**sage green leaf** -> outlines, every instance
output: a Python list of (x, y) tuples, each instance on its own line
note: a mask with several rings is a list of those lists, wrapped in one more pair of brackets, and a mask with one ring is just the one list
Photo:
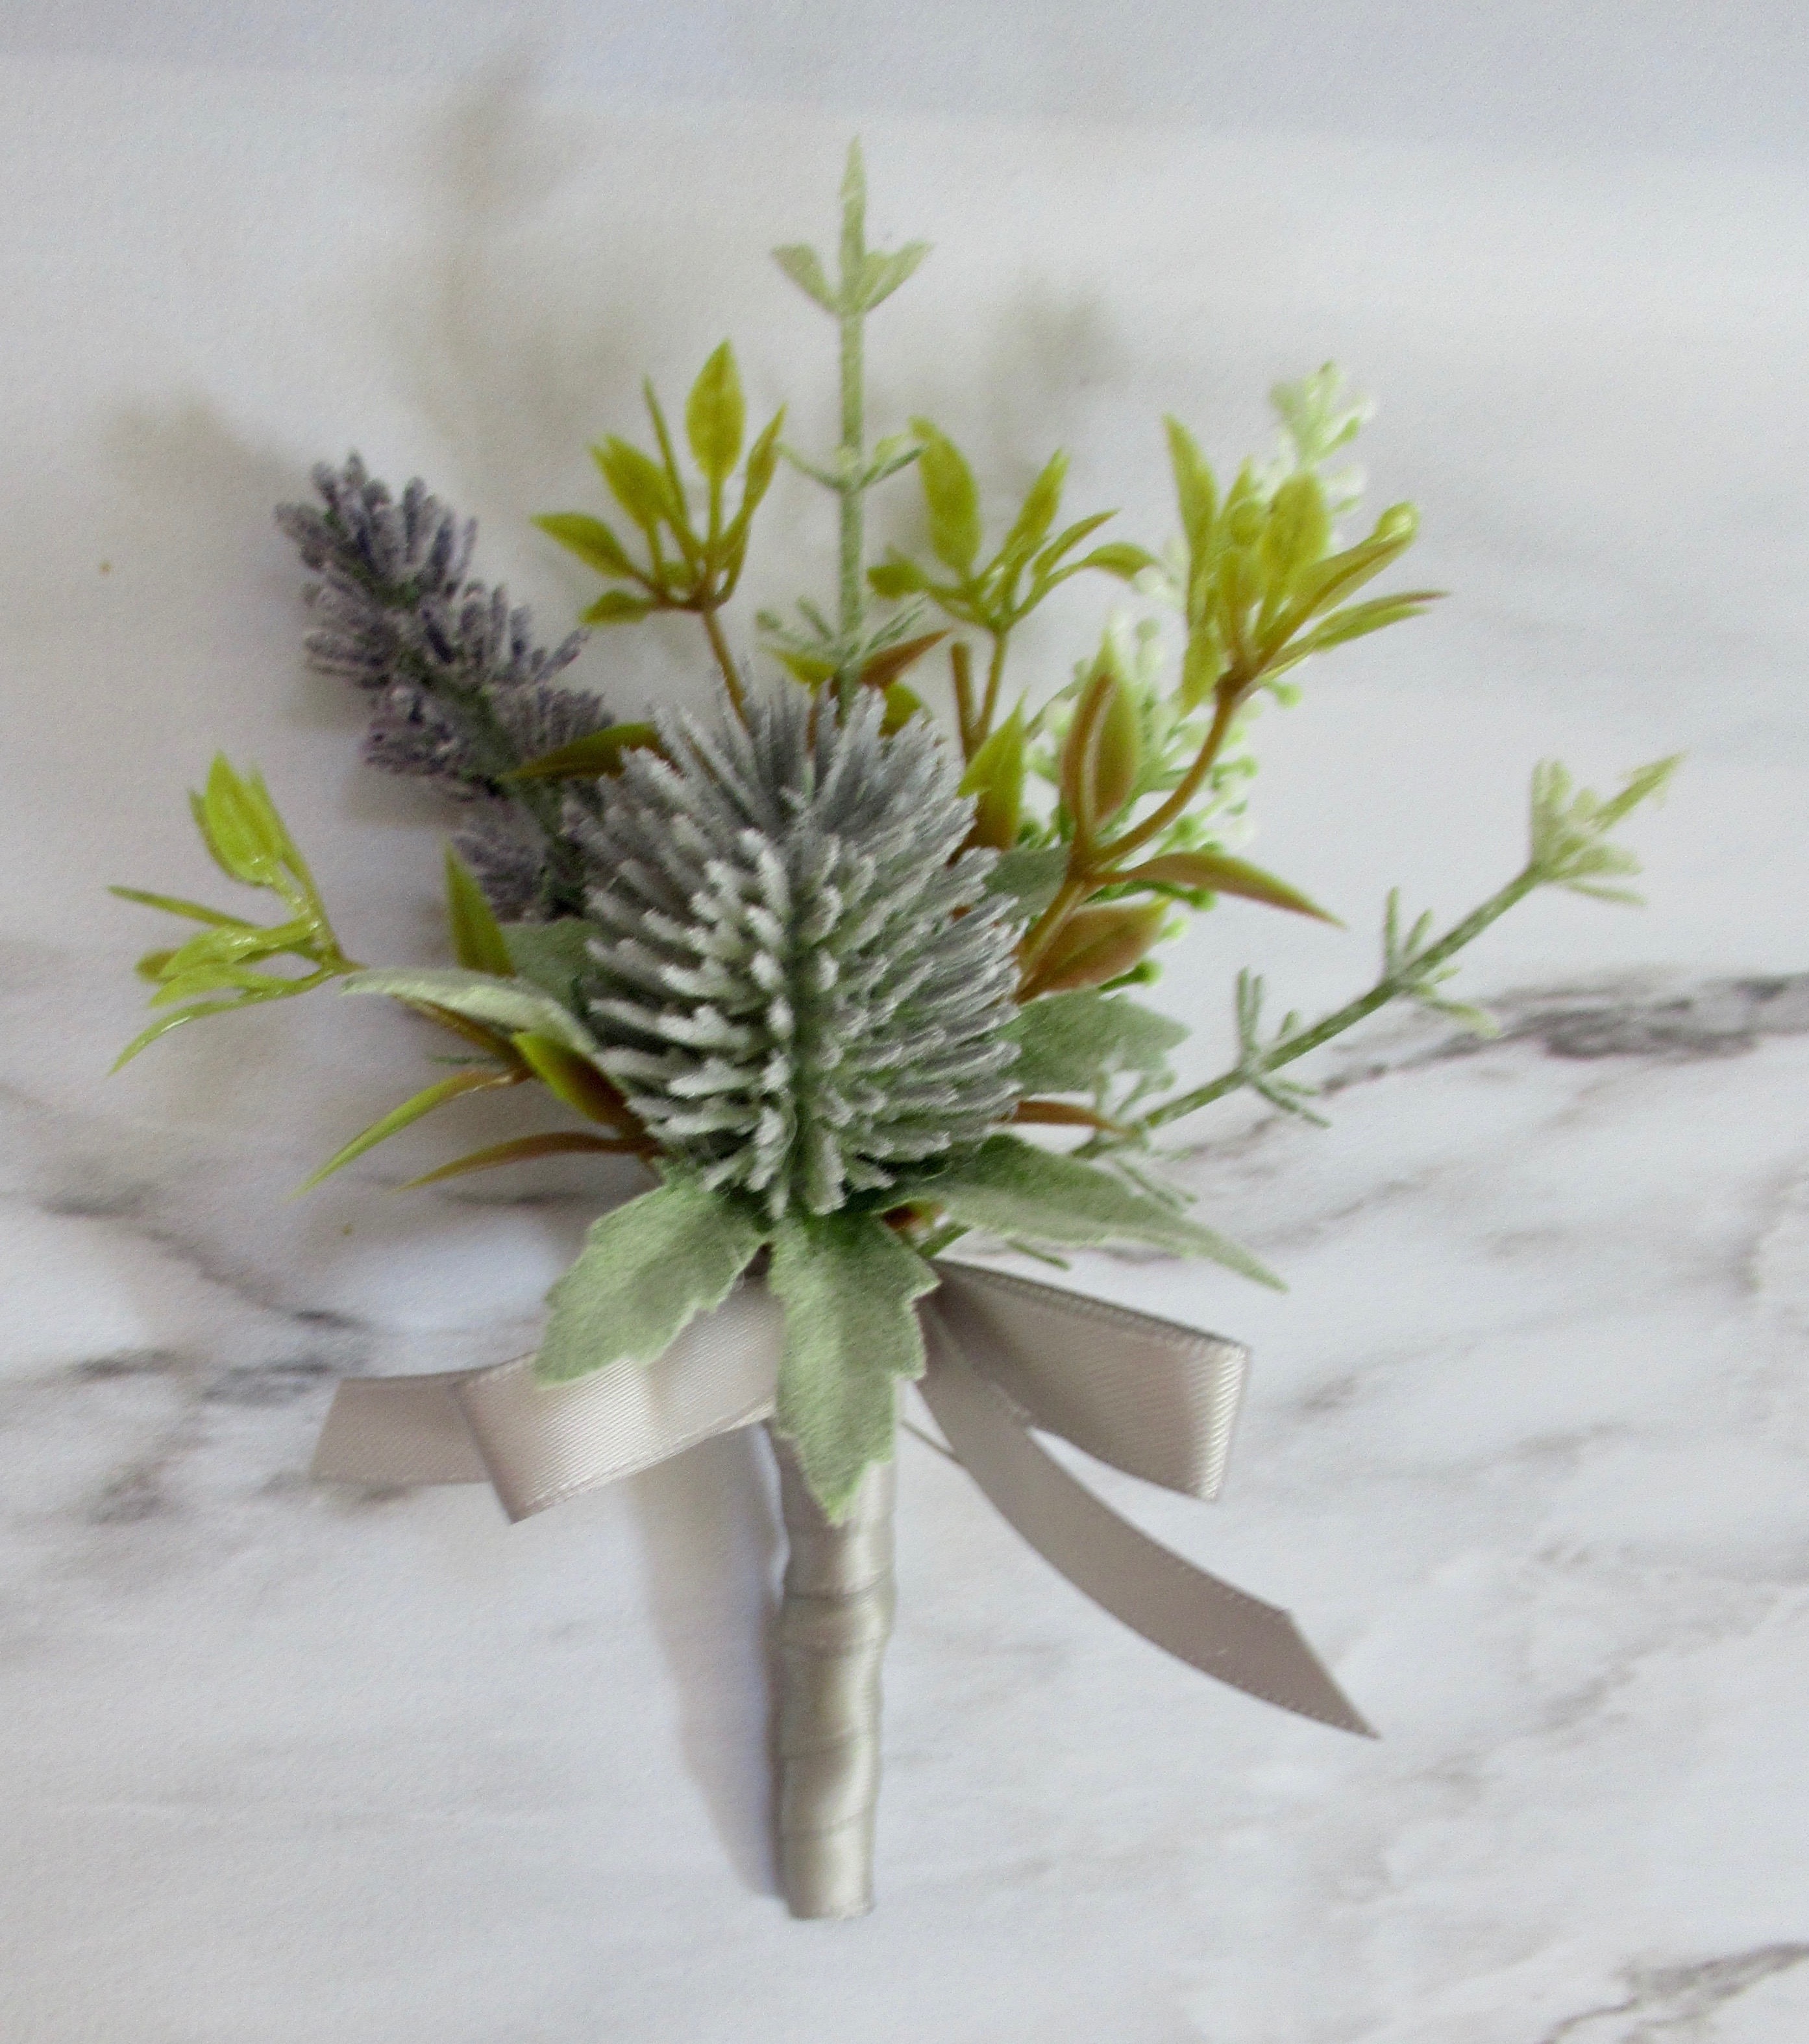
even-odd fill
[(605, 482), (622, 507), (636, 524), (648, 530), (663, 522), (677, 528), (683, 523), (683, 510), (666, 471), (648, 455), (618, 436), (613, 436), (591, 451)]
[(712, 483), (719, 486), (733, 473), (740, 455), (745, 430), (746, 405), (732, 346), (726, 339), (711, 354), (689, 394), (686, 410), (686, 436), (699, 469)]
[(981, 526), (977, 486), (970, 465), (953, 443), (928, 420), (919, 418), (912, 422), (923, 444), (918, 466), (928, 517), (931, 546), (939, 559), (958, 573), (965, 574), (972, 566), (981, 543)]
[(520, 1082), (521, 1075), (518, 1070), (491, 1067), (474, 1067), (463, 1070), (427, 1087), (355, 1136), (298, 1188), (298, 1194), (309, 1191), (340, 1169), (440, 1106), (467, 1093), (510, 1085)]
[(797, 286), (830, 314), (839, 317), (843, 310), (825, 272), (820, 259), (815, 250), (806, 244), (787, 244), (771, 251), (775, 263)]
[(548, 1036), (582, 1056), (595, 1060), (599, 1047), (580, 1020), (559, 1001), (517, 978), (506, 979), (463, 969), (405, 968), (367, 971), (351, 974), (341, 982), (341, 991), (348, 994), (377, 994), (413, 1004), (425, 1004), (513, 1032), (528, 1029)]
[(1162, 1084), (1168, 1082), (1167, 1055), (1187, 1038), (1186, 1027), (1122, 995), (1079, 989), (1036, 997), (1021, 1006), (1004, 1032), (1020, 1044), (1020, 1055), (1011, 1075), (1025, 1096), (1093, 1092), (1113, 1077), (1128, 1073)]
[(958, 1220), (997, 1234), (1061, 1247), (1090, 1247), (1115, 1242), (1145, 1243), (1181, 1253), (1204, 1256), (1276, 1289), (1285, 1288), (1250, 1253), (1111, 1173), (1077, 1158), (1047, 1151), (1010, 1136), (997, 1135), (924, 1184), (920, 1190)]
[(624, 578), (634, 578), (638, 572), (613, 531), (604, 521), (582, 513), (555, 513), (536, 517), (531, 522), (591, 567), (605, 574)]
[(876, 308), (906, 282), (931, 252), (931, 244), (914, 241), (891, 253), (869, 252), (865, 257), (855, 283), (855, 305), (848, 309), (865, 312)]
[(1069, 854), (1066, 845), (1018, 847), (1003, 853), (987, 878), (988, 891), (1013, 897), (1019, 916), (1027, 924), (1042, 914), (1054, 902), (1067, 869)]
[(582, 1012), (578, 984), (591, 965), (586, 946), (595, 929), (583, 917), (567, 916), (547, 923), (513, 923), (503, 926), (503, 936), (515, 972), (574, 1012)]
[(706, 1190), (693, 1178), (676, 1178), (602, 1216), (589, 1230), (584, 1250), (547, 1296), (551, 1313), (535, 1365), (536, 1376), (547, 1383), (569, 1381), (619, 1362), (649, 1363), (661, 1355), (696, 1316), (720, 1305), (766, 1238), (751, 1208), (729, 1196)]
[(455, 956), (461, 967), (506, 978), (513, 976), (516, 970), (499, 924), (478, 883), (449, 843), (445, 852), (448, 922)]
[(657, 747), (658, 735), (655, 725), (646, 721), (624, 721), (605, 728), (523, 763), (503, 778), (513, 781), (593, 779), (620, 772), (623, 751), (638, 747)]
[(785, 1348), (779, 1378), (776, 1424), (795, 1447), (809, 1489), (832, 1520), (843, 1516), (866, 1469), (893, 1454), (897, 1378), (916, 1378), (924, 1367), (924, 1343), (913, 1302), (937, 1285), (935, 1271), (877, 1216), (844, 1211), (825, 1216), (794, 1216), (781, 1224), (774, 1239), (769, 1284), (785, 1307)]

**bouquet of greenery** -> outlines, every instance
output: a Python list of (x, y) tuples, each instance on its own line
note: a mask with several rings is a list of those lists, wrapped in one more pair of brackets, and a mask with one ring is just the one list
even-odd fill
[[(1311, 1117), (1310, 1088), (1285, 1075), (1295, 1062), (1392, 1001), (1420, 1001), (1485, 1028), (1442, 992), (1455, 955), (1527, 893), (1551, 886), (1619, 898), (1634, 863), (1610, 833), (1669, 773), (1661, 761), (1599, 800), (1549, 764), (1534, 775), (1527, 858), (1500, 891), (1442, 932), (1387, 905), (1380, 976), (1335, 1013), (1265, 1027), (1260, 978), (1238, 977), (1236, 1062), (1209, 1081), (1174, 1089), (1168, 1063), (1186, 1032), (1134, 998), (1164, 945), (1226, 898), (1323, 917), (1305, 893), (1239, 855), (1254, 713), (1266, 697), (1291, 704), (1308, 659), (1423, 612), (1434, 592), (1365, 593), (1412, 544), (1416, 513), (1397, 504), (1353, 536), (1359, 481), (1335, 469), (1365, 417), (1331, 367), (1276, 392), (1280, 451), (1222, 482), (1181, 423), (1166, 423), (1181, 532), (1165, 553), (1098, 536), (1111, 513), (1062, 518), (1066, 456), (1054, 454), (1001, 535), (985, 529), (981, 488), (960, 450), (928, 420), (869, 444), (862, 363), (865, 323), (928, 252), (869, 250), (859, 151), (850, 152), (835, 271), (807, 246), (778, 248), (778, 267), (834, 321), (839, 338), (841, 442), (819, 459), (785, 441), (782, 411), (751, 438), (729, 344), (712, 354), (686, 400), (681, 445), (650, 385), (651, 450), (612, 436), (593, 450), (616, 522), (574, 511), (536, 521), (604, 579), (584, 624), (619, 628), (664, 611), (694, 614), (721, 680), (714, 712), (626, 720), (567, 677), (583, 635), (543, 648), (526, 612), (469, 575), (475, 530), (414, 482), (397, 498), (354, 458), (315, 472), (320, 504), (278, 513), (315, 580), (311, 659), (369, 697), (372, 762), (438, 782), (465, 810), (446, 863), (452, 965), (371, 970), (346, 955), (313, 878), (259, 778), (217, 759), (193, 808), (205, 846), (229, 878), (277, 898), (271, 923), (133, 888), (115, 891), (200, 926), (140, 962), (157, 1014), (124, 1056), (188, 1020), (325, 986), (393, 998), (459, 1040), (452, 1069), (340, 1148), (316, 1181), (464, 1094), (532, 1084), (550, 1089), (573, 1123), (459, 1156), (416, 1184), (570, 1151), (638, 1158), (656, 1182), (595, 1222), (580, 1258), (553, 1289), (543, 1344), (512, 1386), (516, 1425), (559, 1431), (548, 1466), (511, 1494), (469, 1383), (459, 1393), (482, 1452), (470, 1468), (340, 1445), (337, 1473), (490, 1475), (516, 1511), (653, 1458), (610, 1447), (587, 1474), (570, 1468), (580, 1381), (605, 1385), (619, 1445), (621, 1400), (658, 1366), (678, 1401), (655, 1427), (663, 1454), (722, 1425), (767, 1419), (793, 1543), (782, 1632), (782, 1872), (798, 1914), (851, 1915), (869, 1905), (879, 1663), (889, 1623), (891, 1469), (900, 1380), (943, 1385), (931, 1407), (979, 1481), (1058, 1566), (1155, 1639), (1261, 1695), (1363, 1729), (1322, 1669), (1317, 1688), (1175, 1636), (1108, 1584), (1104, 1520), (1038, 1521), (962, 1400), (962, 1347), (1010, 1411), (1162, 1481), (1162, 1443), (1126, 1447), (1109, 1405), (1143, 1392), (1058, 1333), (1073, 1296), (999, 1280), (989, 1293), (939, 1257), (974, 1228), (1042, 1256), (1116, 1240), (1207, 1257), (1273, 1284), (1254, 1258), (1196, 1219), (1162, 1170), (1160, 1132), (1239, 1090)], [(840, 519), (835, 600), (754, 620), (777, 674), (757, 682), (724, 625), (780, 462), (833, 494)], [(1066, 685), (1037, 694), (1009, 676), (1016, 628), (1057, 586), (1083, 574), (1127, 586), (1146, 616), (1116, 614)], [(1223, 1452), (1232, 1347), (1121, 1315), (1112, 1339), (1178, 1341), (1218, 1384), (1187, 1488), (1208, 1491)], [(866, 494), (908, 471), (923, 490), (930, 555), (866, 559)], [(686, 1401), (729, 1349), (768, 1358), (701, 1420)], [(1037, 1366), (984, 1354), (1043, 1313)], [(1178, 671), (1166, 672), (1153, 613), (1167, 605), (1185, 628)], [(938, 723), (924, 678), (946, 665), (953, 730)]]

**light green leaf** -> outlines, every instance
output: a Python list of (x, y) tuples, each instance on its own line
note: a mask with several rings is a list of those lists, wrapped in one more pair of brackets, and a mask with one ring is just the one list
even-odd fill
[(1058, 450), (1050, 459), (1030, 487), (1017, 517), (1001, 546), (995, 563), (999, 573), (1008, 579), (1027, 562), (1046, 536), (1058, 509), (1069, 464), (1066, 452)]
[(507, 978), (516, 973), (501, 928), (478, 883), (449, 843), (445, 852), (448, 922), (455, 956), (461, 967)]
[(1154, 554), (1131, 542), (1114, 542), (1093, 549), (1073, 565), (1077, 571), (1091, 569), (1107, 572), (1127, 582), (1149, 569), (1160, 565)]
[(924, 1344), (913, 1301), (935, 1288), (935, 1270), (875, 1215), (843, 1212), (822, 1217), (797, 1216), (782, 1224), (775, 1239), (769, 1283), (785, 1309), (785, 1345), (779, 1378), (777, 1424), (795, 1446), (810, 1491), (832, 1520), (844, 1515), (866, 1468), (893, 1454), (897, 1378), (920, 1376), (924, 1366)]
[(1166, 425), (1183, 532), (1191, 553), (1197, 556), (1204, 551), (1217, 516), (1217, 488), (1212, 471), (1191, 434), (1178, 420), (1170, 415)]
[(1168, 1081), (1167, 1055), (1186, 1039), (1186, 1027), (1120, 995), (1107, 995), (1093, 989), (1041, 996), (1022, 1005), (1004, 1032), (1020, 1045), (1019, 1058), (1010, 1071), (1012, 1081), (1024, 1095), (1091, 1093), (1110, 1078), (1127, 1072), (1162, 1084)]
[(637, 623), (649, 615), (656, 606), (652, 598), (637, 597), (622, 589), (605, 591), (580, 614), (580, 621), (590, 625)]
[(981, 528), (977, 486), (969, 464), (952, 441), (928, 420), (918, 418), (912, 425), (924, 442), (918, 466), (928, 517), (931, 546), (939, 559), (958, 573), (964, 574), (972, 567), (981, 543)]
[[(1066, 554), (1116, 515), (1115, 512), (1101, 512), (1073, 522), (1042, 548), (1031, 564), (1032, 580), (1040, 582), (1048, 580)], [(1059, 578), (1079, 572), (1079, 564), (1070, 565)]]
[(217, 754), (211, 765), (204, 795), (190, 797), (198, 825), (210, 853), (229, 876), (248, 885), (273, 888), (279, 885), (284, 854), (288, 848), (287, 837), (256, 770), (243, 778), (235, 773), (223, 754)]
[(591, 567), (607, 575), (633, 578), (638, 572), (613, 530), (603, 521), (589, 515), (573, 513), (538, 515), (530, 521)]
[(1066, 871), (1069, 855), (1066, 846), (1058, 844), (1016, 848), (1004, 853), (986, 878), (987, 891), (1013, 897), (1019, 917), (1027, 923), (1043, 913), (1054, 901)]
[(746, 404), (731, 344), (725, 339), (709, 356), (688, 396), (686, 411), (686, 435), (701, 472), (712, 482), (719, 486), (733, 473), (740, 454), (745, 429)]
[(649, 1363), (659, 1357), (695, 1316), (721, 1304), (766, 1238), (751, 1208), (729, 1196), (706, 1190), (693, 1179), (678, 1177), (603, 1216), (590, 1227), (583, 1251), (548, 1294), (551, 1312), (534, 1370), (543, 1382), (566, 1381), (619, 1362)]
[(923, 1184), (922, 1195), (936, 1201), (954, 1219), (1006, 1237), (1019, 1236), (1060, 1247), (1096, 1246), (1113, 1242), (1139, 1242), (1208, 1258), (1279, 1290), (1280, 1281), (1246, 1251), (1107, 1171), (1072, 1157), (1059, 1155), (1008, 1135), (991, 1136), (973, 1153)]
[(506, 979), (465, 970), (408, 968), (361, 972), (342, 980), (340, 990), (348, 994), (378, 994), (412, 1004), (425, 1004), (513, 1032), (527, 1029), (547, 1036), (594, 1062), (599, 1047), (581, 1022), (560, 1001), (516, 978)]
[(546, 923), (512, 923), (503, 926), (502, 934), (515, 972), (554, 998), (570, 1012), (579, 1012), (577, 985), (591, 965), (586, 943), (596, 932), (593, 926), (581, 916), (566, 916)]
[(683, 524), (683, 506), (676, 500), (671, 483), (663, 468), (643, 451), (613, 435), (591, 451), (605, 482), (622, 507), (636, 523), (649, 530), (663, 521), (676, 528)]
[(256, 927), (243, 918), (233, 916), (192, 901), (124, 886), (110, 886), (107, 891), (118, 897), (217, 928), (248, 930)]
[(928, 578), (916, 563), (895, 555), (868, 569), (868, 582), (874, 592), (882, 597), (894, 600), (924, 591), (929, 586)]
[(825, 273), (820, 258), (813, 248), (805, 244), (787, 244), (771, 251), (775, 263), (797, 286), (832, 315), (839, 317), (843, 309)]
[(966, 768), (958, 792), (976, 797), (973, 841), (981, 845), (1006, 851), (1014, 843), (1018, 830), (1025, 772), (1024, 703), (1021, 698), (1007, 720), (985, 740)]

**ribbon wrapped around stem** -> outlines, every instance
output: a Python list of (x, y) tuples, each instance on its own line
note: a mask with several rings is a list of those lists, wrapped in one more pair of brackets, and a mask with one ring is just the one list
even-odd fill
[[(943, 1262), (938, 1290), (920, 1307), (928, 1358), (920, 1389), (954, 1453), (1008, 1523), (1075, 1586), (1146, 1638), (1219, 1681), (1336, 1728), (1373, 1736), (1285, 1612), (1250, 1596), (1153, 1541), (1104, 1505), (1033, 1438), (1042, 1429), (1127, 1473), (1208, 1500), (1222, 1481), (1249, 1356), (1237, 1343), (1012, 1275)], [(747, 1280), (714, 1313), (698, 1317), (651, 1366), (618, 1366), (567, 1383), (540, 1384), (530, 1357), (481, 1370), (342, 1381), (321, 1436), (312, 1472), (317, 1478), (395, 1485), (488, 1480), (512, 1520), (669, 1458), (705, 1439), (771, 1419), (784, 1334), (779, 1305), (761, 1281)], [(800, 1916), (854, 1916), (870, 1908), (873, 1818), (878, 1778), (879, 1665), (891, 1623), (893, 1469), (872, 1469), (843, 1521), (823, 1517), (776, 1437), (790, 1552), (780, 1630), (780, 1867), (788, 1903)]]

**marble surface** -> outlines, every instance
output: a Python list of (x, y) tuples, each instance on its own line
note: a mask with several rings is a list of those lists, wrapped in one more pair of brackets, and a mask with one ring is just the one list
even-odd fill
[[(1077, 490), (1162, 529), (1162, 483), (1147, 421), (1165, 403), (1235, 450), (1273, 376), (1337, 352), (1388, 398), (1370, 457), (1383, 497), (1413, 491), (1427, 511), (1426, 577), (1460, 590), (1449, 611), (1265, 728), (1260, 854), (1342, 909), (1347, 937), (1229, 912), (1191, 944), (1162, 997), (1200, 1026), (1191, 1058), (1212, 1068), (1231, 971), (1253, 956), (1308, 1005), (1359, 984), (1371, 961), (1371, 908), (1398, 881), (1455, 910), (1517, 860), (1525, 770), (1561, 748), (1588, 778), (1680, 744), (1693, 751), (1671, 807), (1638, 831), (1653, 905), (1643, 914), (1538, 901), (1503, 927), (1470, 970), (1507, 1027), (1492, 1045), (1413, 1019), (1376, 1026), (1323, 1072), (1333, 1127), (1320, 1132), (1237, 1108), (1178, 1164), (1204, 1212), (1288, 1278), (1285, 1298), (1161, 1260), (1093, 1257), (1070, 1281), (1250, 1343), (1257, 1363), (1224, 1500), (1212, 1509), (1090, 1473), (1140, 1524), (1257, 1594), (1289, 1605), (1385, 1737), (1345, 1739), (1216, 1687), (1116, 1628), (1016, 1543), (957, 1468), (908, 1437), (902, 1447), (899, 1630), (889, 1658), (878, 1915), (854, 1927), (792, 1924), (774, 1895), (766, 1834), (766, 1628), (777, 1515), (759, 1442), (739, 1437), (510, 1529), (486, 1494), (354, 1493), (310, 1485), (305, 1463), (338, 1374), (497, 1360), (530, 1341), (606, 1179), (549, 1167), (396, 1198), (389, 1188), (442, 1154), (425, 1132), (331, 1189), (287, 1197), (322, 1153), (415, 1082), (421, 1040), (405, 1020), (326, 1002), (188, 1032), (109, 1083), (141, 993), (124, 966), (148, 939), (108, 882), (204, 886), (179, 791), (217, 743), (263, 761), (363, 956), (434, 957), (435, 811), (356, 766), (347, 706), (302, 671), (293, 568), (267, 523), (307, 461), (354, 440), (398, 475), (418, 467), (486, 519), (486, 559), (555, 614), (579, 584), (520, 536), (527, 511), (582, 498), (582, 441), (624, 413), (651, 360), (669, 382), (718, 339), (728, 300), (763, 308), (736, 328), (762, 397), (820, 336), (764, 290), (758, 251), (820, 226), (840, 131), (825, 117), (603, 111), (501, 81), (459, 94), (52, 64), (0, 66), (17, 204), (0, 228), (9, 492), (0, 682), (12, 740), (0, 819), (0, 2029), (8, 2044), (578, 2044), (793, 2037), (808, 2028), (862, 2044), (1790, 2044), (1809, 2029), (1809, 976), (1803, 974), (1802, 260), (1809, 207), (1788, 178), (1753, 166), (1653, 160), (1594, 167), (1174, 134), (868, 129), (890, 233), (928, 231), (945, 244), (875, 372), (888, 403), (930, 403), (1010, 475), (1066, 437)], [(623, 700), (694, 685), (681, 641), (592, 648), (593, 672)], [(1052, 617), (1031, 658), (1061, 665), (1086, 613)], [(782, 513), (808, 555), (823, 538), (801, 497)]]

